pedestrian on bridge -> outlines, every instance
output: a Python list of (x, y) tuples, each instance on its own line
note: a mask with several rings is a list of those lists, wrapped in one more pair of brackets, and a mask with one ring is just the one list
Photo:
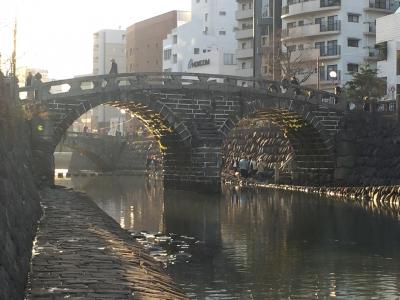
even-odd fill
[(118, 72), (118, 67), (116, 61), (115, 63), (115, 59), (111, 59), (111, 68), (109, 73), (112, 74), (117, 74)]
[(26, 78), (25, 82), (25, 86), (27, 87), (32, 85), (32, 82), (33, 76), (31, 72), (29, 72)]

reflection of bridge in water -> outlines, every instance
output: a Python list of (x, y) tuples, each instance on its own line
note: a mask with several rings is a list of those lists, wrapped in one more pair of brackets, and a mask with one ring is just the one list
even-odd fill
[(342, 103), (330, 104), (325, 101), (331, 99), (337, 101), (333, 95), (289, 84), (261, 79), (202, 74), (174, 73), (137, 73), (83, 77), (38, 84), (32, 87), (20, 88), (20, 94), (27, 93), (27, 103), (31, 97), (50, 117), (40, 118), (38, 113), (35, 121), (45, 129), (37, 134), (48, 143), (48, 151), (52, 152), (72, 123), (87, 111), (101, 104), (107, 104), (128, 110), (140, 118), (152, 132), (161, 146), (164, 162), (164, 178), (165, 186), (179, 188), (220, 189), (220, 171), (222, 162), (221, 145), (232, 129), (243, 119), (269, 120), (283, 130), (292, 147), (295, 170), (306, 183), (313, 184), (331, 183), (335, 166), (335, 137), (339, 129), (339, 123), (347, 105)]

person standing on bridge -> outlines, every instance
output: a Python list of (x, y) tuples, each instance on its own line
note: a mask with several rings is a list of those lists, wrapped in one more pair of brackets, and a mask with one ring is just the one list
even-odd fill
[(27, 86), (27, 87), (32, 85), (32, 82), (33, 76), (31, 72), (29, 72), (26, 78), (25, 82), (25, 86)]
[(118, 72), (118, 67), (116, 61), (115, 63), (115, 59), (111, 59), (111, 68), (109, 74), (117, 74)]

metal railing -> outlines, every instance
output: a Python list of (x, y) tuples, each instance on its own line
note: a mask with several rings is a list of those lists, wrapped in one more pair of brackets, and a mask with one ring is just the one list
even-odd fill
[[(306, 24), (301, 26), (297, 26), (283, 29), (282, 32), (282, 37), (285, 38), (291, 37), (291, 33), (292, 29), (302, 27), (300, 28), (305, 28), (306, 31), (308, 26), (320, 25), (319, 26), (319, 33), (325, 32), (336, 31), (340, 31), (341, 27), (341, 20), (337, 20), (333, 22), (314, 23)], [(304, 33), (300, 36), (307, 36), (307, 32), (302, 32)], [(310, 30), (310, 35), (312, 35), (312, 33)]]
[(397, 3), (393, 0), (370, 0), (369, 3), (369, 7), (372, 8), (388, 10), (395, 10), (398, 5), (394, 5)]
[(340, 55), (341, 53), (341, 46), (339, 45), (334, 45), (336, 46), (331, 46), (317, 47), (315, 48), (320, 50), (320, 57), (335, 56)]

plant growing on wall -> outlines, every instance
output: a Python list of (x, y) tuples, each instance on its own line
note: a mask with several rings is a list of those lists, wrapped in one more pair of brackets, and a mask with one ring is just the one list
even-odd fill
[(370, 100), (377, 99), (383, 97), (386, 93), (386, 87), (387, 85), (385, 80), (377, 76), (377, 70), (372, 68), (369, 64), (367, 64), (360, 67), (358, 72), (352, 72), (353, 79), (347, 82), (345, 86), (345, 92), (348, 99), (357, 101)]

